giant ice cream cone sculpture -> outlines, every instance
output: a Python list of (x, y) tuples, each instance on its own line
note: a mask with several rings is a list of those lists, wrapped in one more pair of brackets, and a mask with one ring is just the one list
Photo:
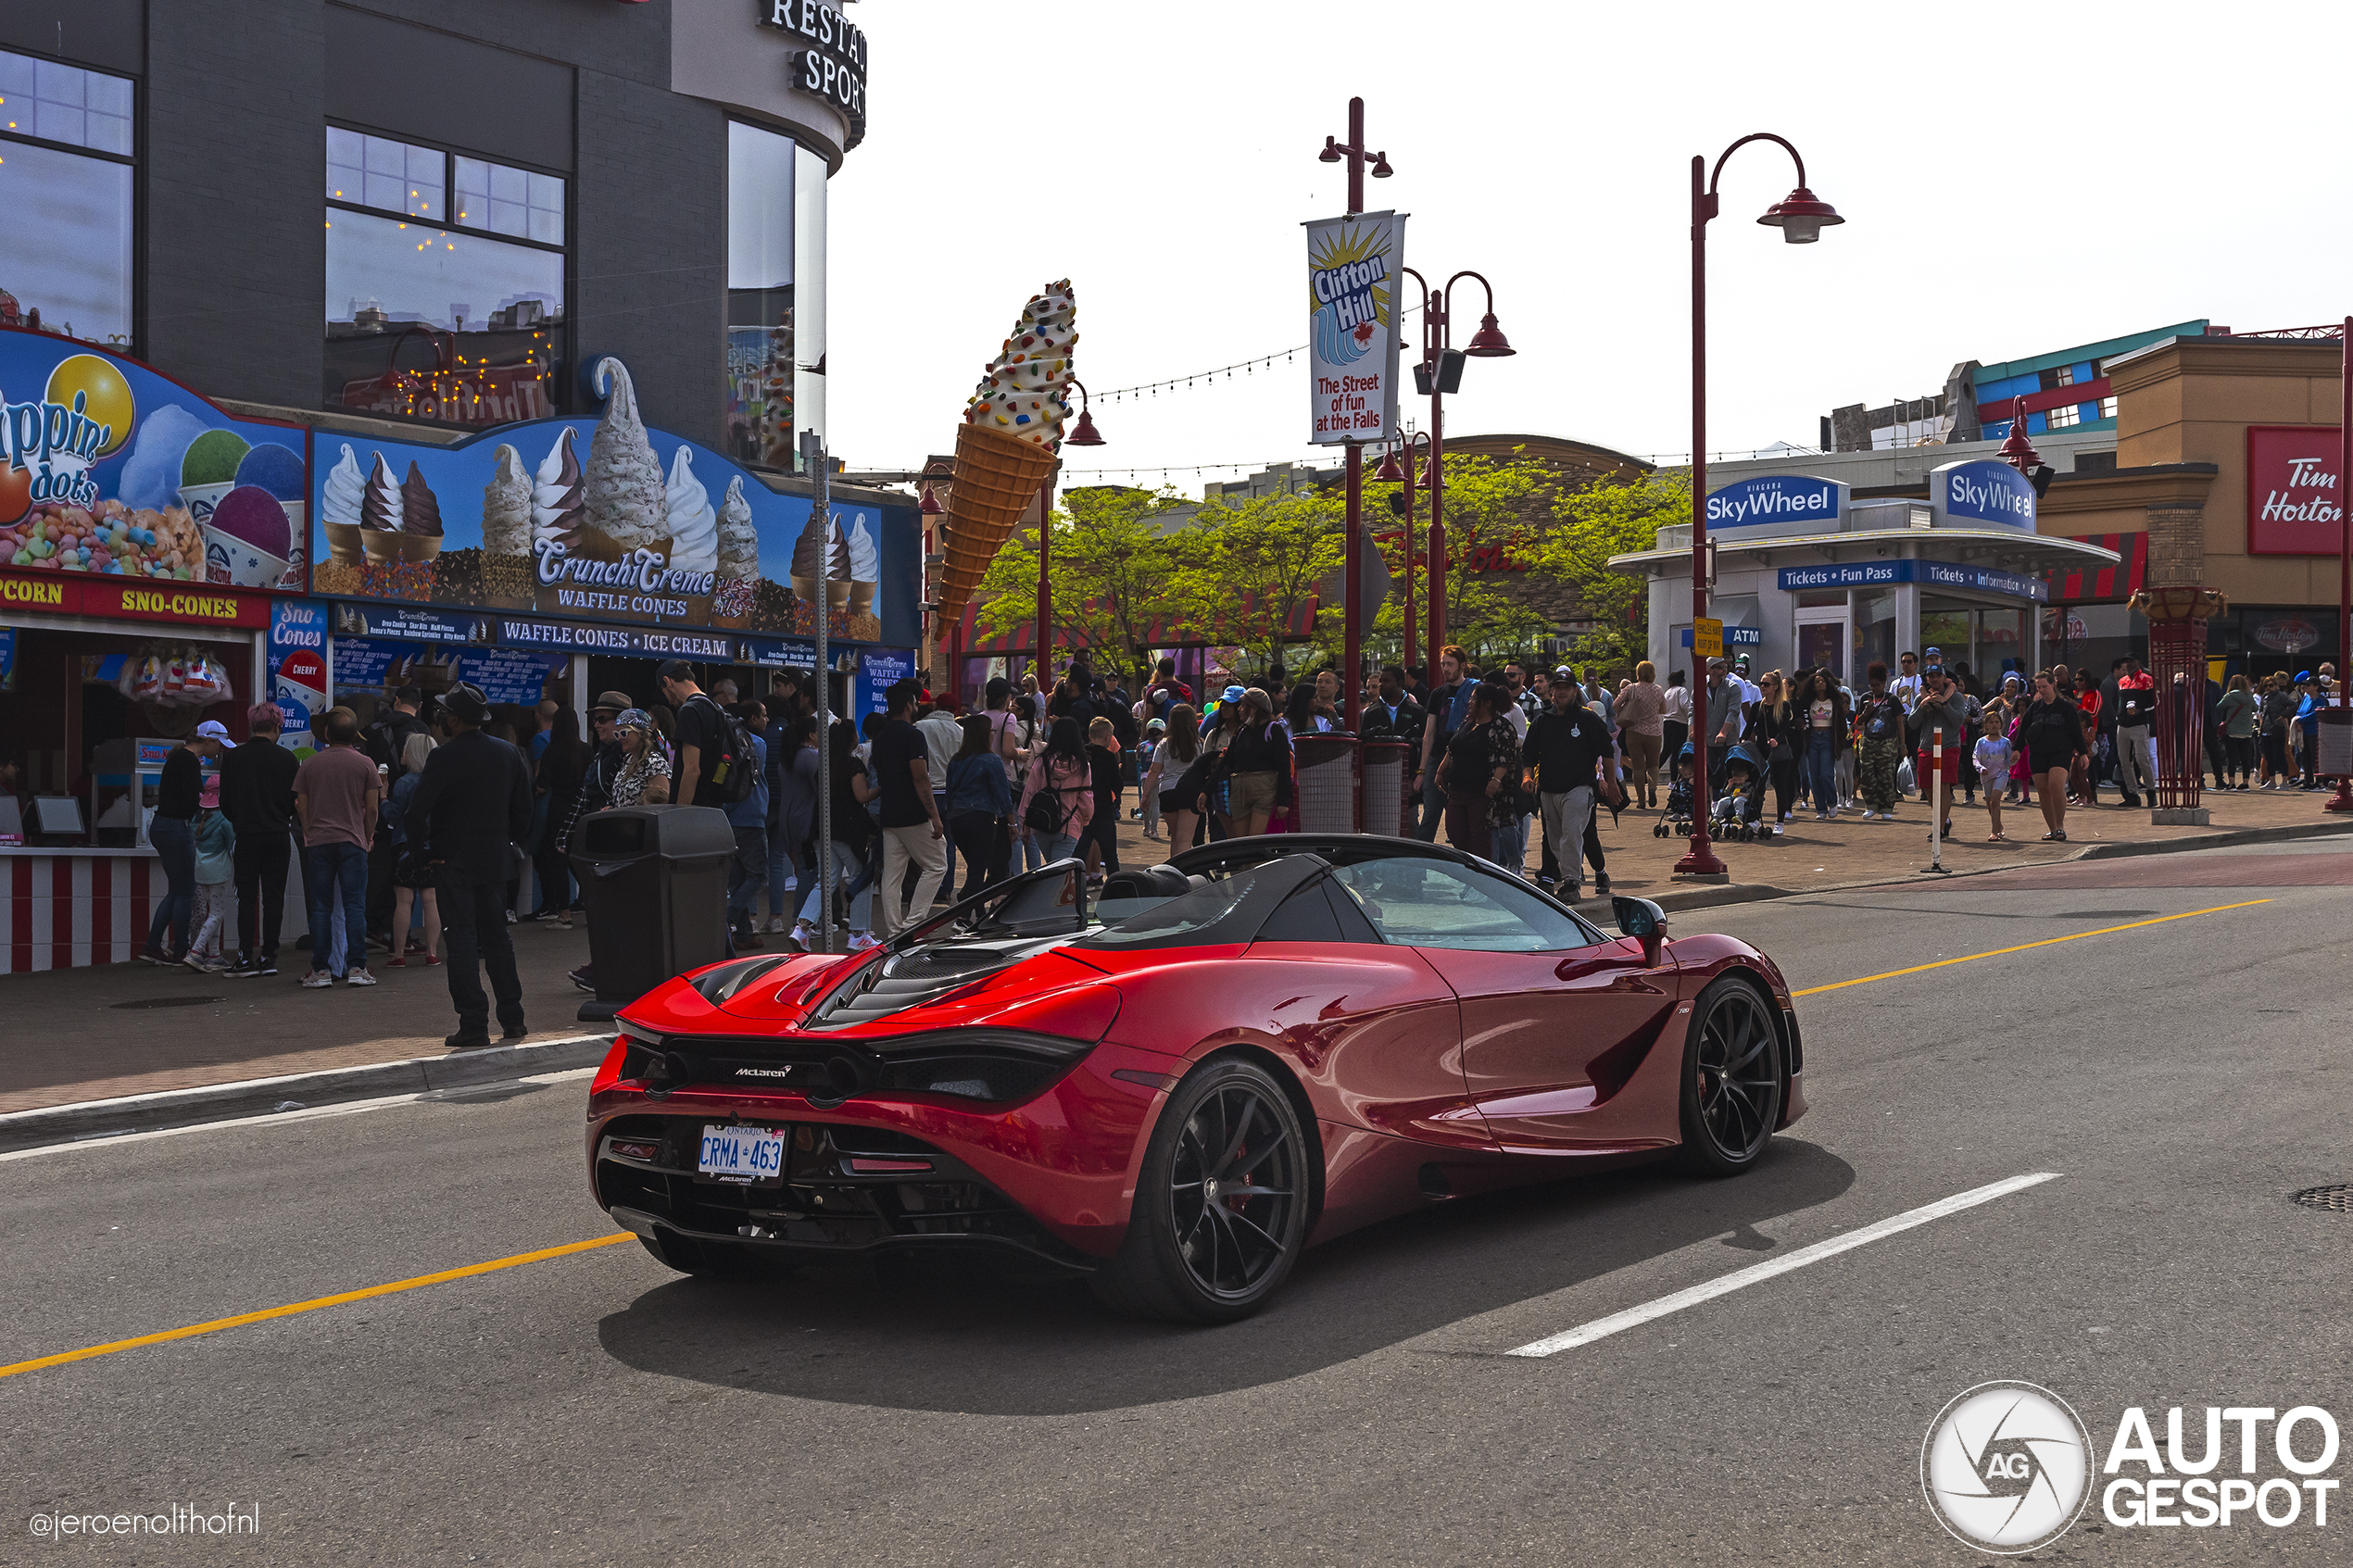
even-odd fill
[(944, 621), (959, 618), (985, 571), (1056, 466), (1076, 335), (1071, 284), (1065, 280), (1051, 285), (1026, 306), (1020, 320), (978, 385), (958, 433), (947, 527), (939, 612)]

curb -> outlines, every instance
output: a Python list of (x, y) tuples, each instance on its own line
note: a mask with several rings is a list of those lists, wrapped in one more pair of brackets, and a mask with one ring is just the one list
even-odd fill
[[(2353, 818), (2271, 828), (2233, 830), (2188, 840), (2174, 840), (2093, 843), (2064, 858), (2010, 865), (1949, 871), (1937, 883), (2084, 861), (2176, 853), (2353, 834)], [(1920, 884), (1929, 879), (1924, 872), (1800, 889), (1784, 888), (1763, 884), (1685, 887), (1665, 891), (1651, 899), (1669, 913), (1746, 902), (1814, 896), (1869, 888)]]
[(304, 1109), (343, 1102), (505, 1081), (598, 1064), (610, 1046), (610, 1035), (596, 1035), (266, 1078), (0, 1113), (0, 1152), (268, 1114), (293, 1101)]

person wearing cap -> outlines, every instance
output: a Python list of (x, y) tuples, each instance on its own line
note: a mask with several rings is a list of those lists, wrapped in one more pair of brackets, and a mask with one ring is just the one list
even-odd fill
[(195, 894), (192, 921), (194, 929), (183, 962), (202, 973), (220, 973), (230, 966), (220, 958), (234, 882), (235, 831), (220, 809), (220, 777), (217, 772), (204, 780), (199, 793), (199, 810), (194, 828)]
[(235, 963), (226, 972), (231, 979), (275, 975), (295, 822), (294, 788), (299, 763), (294, 753), (279, 743), (284, 718), (275, 703), (262, 702), (247, 711), (249, 740), (226, 753), (220, 769), (221, 808), (235, 834), (234, 866), (237, 920)]
[[(295, 783), (295, 800), (310, 872), (308, 879), (311, 966), (300, 984), (307, 988), (327, 988), (340, 976), (349, 985), (375, 985), (366, 961), (366, 910), (371, 850), (377, 834), (384, 784), (377, 765), (359, 749), (359, 725), (353, 710), (338, 706), (325, 715), (326, 747), (300, 764)], [(335, 938), (333, 916), (339, 909), (343, 916), (340, 947)]]
[(625, 759), (616, 723), (619, 714), (635, 709), (633, 700), (624, 693), (610, 689), (600, 694), (589, 709), (593, 737), (591, 755), (582, 773), (580, 786), (558, 834), (557, 847), (568, 854), (572, 836), (581, 820), (609, 806), (614, 781)]
[(1199, 729), (1200, 737), (1205, 738), (1221, 724), (1220, 713), (1227, 705), (1240, 703), (1247, 688), (1238, 684), (1225, 686), (1218, 699), (1208, 704), (1202, 715)]
[(487, 969), (504, 1041), (521, 1040), (526, 1032), (521, 985), (504, 910), (504, 891), (519, 845), (531, 828), (533, 791), (530, 769), (516, 746), (487, 734), (491, 710), (480, 688), (461, 682), (443, 697), (443, 710), (451, 737), (430, 754), (406, 817), (411, 842), (422, 834), (435, 883), (444, 923), (446, 971), (459, 1027), (444, 1042), (451, 1050), (489, 1046), (489, 1005), (478, 968)]
[(145, 945), (138, 956), (144, 961), (159, 964), (179, 963), (186, 957), (195, 891), (194, 820), (198, 810), (203, 763), (220, 759), (230, 737), (224, 725), (208, 720), (167, 755), (158, 785), (157, 803), (147, 832), (167, 879), (169, 891), (156, 909)]
[(1164, 741), (1167, 727), (1164, 720), (1155, 717), (1146, 721), (1143, 736), (1139, 744), (1137, 760), (1139, 804), (1138, 810), (1144, 835), (1149, 840), (1158, 840), (1160, 822), (1158, 757)]

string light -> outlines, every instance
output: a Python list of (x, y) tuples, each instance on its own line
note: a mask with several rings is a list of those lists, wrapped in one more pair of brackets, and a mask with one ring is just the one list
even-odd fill
[[(1214, 383), (1220, 375), (1230, 381), (1233, 372), (1239, 369), (1245, 375), (1253, 374), (1257, 366), (1294, 363), (1298, 355), (1308, 351), (1309, 345), (1302, 345), (1198, 372), (1176, 375), (1155, 382), (1112, 389), (1099, 395), (1114, 403), (1140, 391), (1154, 398), (1161, 388), (1190, 390), (1197, 381)], [(1409, 316), (1417, 312), (1420, 307), (1416, 304), (1403, 314)]]

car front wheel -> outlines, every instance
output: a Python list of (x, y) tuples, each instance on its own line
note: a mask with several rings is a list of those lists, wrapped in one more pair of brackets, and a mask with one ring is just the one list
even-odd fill
[(1279, 1085), (1265, 1070), (1245, 1060), (1222, 1058), (1195, 1070), (1172, 1093), (1148, 1145), (1126, 1236), (1119, 1252), (1093, 1275), (1094, 1293), (1110, 1307), (1130, 1315), (1206, 1323), (1235, 1322), (1256, 1311), (1288, 1277), (1303, 1242), (1310, 1194), (1309, 1148), (1294, 1110)]
[(1694, 1005), (1684, 1054), (1681, 1098), (1681, 1124), (1685, 1162), (1698, 1173), (1721, 1176), (1744, 1173), (1761, 1158), (1779, 1121), (1785, 1085), (1778, 1039), (1768, 1006), (1754, 986), (1729, 974), (1708, 985)]

